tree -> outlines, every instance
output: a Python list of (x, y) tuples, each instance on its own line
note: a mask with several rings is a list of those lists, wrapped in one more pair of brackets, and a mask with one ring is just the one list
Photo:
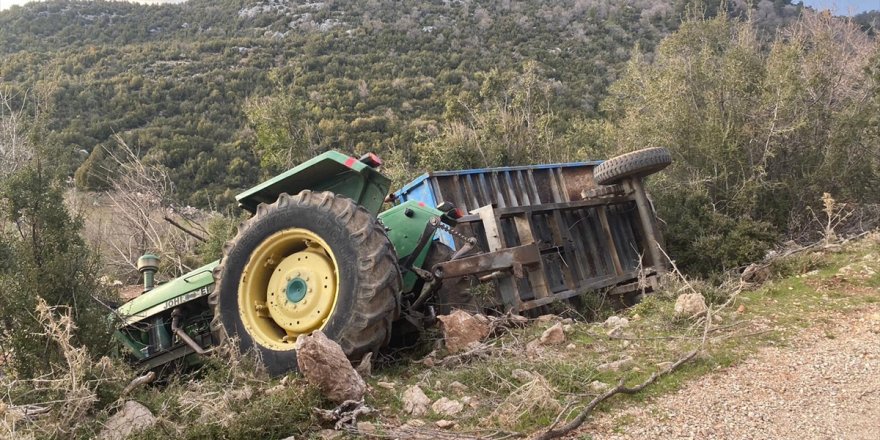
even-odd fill
[[(639, 55), (632, 58), (621, 80), (614, 84), (602, 108), (614, 124), (613, 141), (618, 151), (664, 145), (672, 150), (676, 163), (654, 185), (661, 213), (670, 223), (690, 215), (691, 227), (669, 236), (673, 250), (703, 259), (707, 268), (713, 260), (727, 261), (730, 268), (754, 258), (763, 246), (735, 244), (727, 249), (747, 249), (740, 256), (712, 254), (714, 238), (701, 241), (700, 233), (740, 230), (735, 234), (744, 241), (771, 238), (773, 230), (796, 236), (808, 220), (806, 207), (816, 203), (824, 191), (846, 201), (873, 203), (880, 198), (880, 170), (877, 166), (880, 145), (871, 133), (877, 119), (868, 109), (874, 93), (867, 71), (872, 57), (877, 57), (878, 45), (851, 23), (807, 11), (799, 21), (782, 29), (766, 48), (752, 22), (732, 20), (723, 15), (710, 19), (690, 19), (661, 43), (653, 62)], [(696, 199), (704, 199), (712, 214), (694, 216), (684, 211)], [(693, 246), (707, 242), (703, 256)], [(735, 239), (722, 233), (720, 240)]]
[(98, 260), (78, 234), (81, 226), (81, 219), (70, 214), (64, 203), (62, 180), (39, 159), (35, 160), (15, 172), (3, 182), (0, 197), (3, 218), (12, 227), (0, 236), (0, 251), (9, 255), (0, 269), (0, 344), (4, 351), (11, 354), (11, 366), (20, 377), (32, 377), (51, 368), (52, 363), (60, 360), (60, 354), (47, 336), (42, 334), (35, 310), (38, 301), (41, 297), (48, 305), (68, 305), (77, 328), (76, 343), (89, 347), (92, 355), (106, 354), (110, 341), (108, 310), (101, 304), (110, 296), (98, 280)]
[(263, 167), (276, 171), (288, 169), (310, 158), (320, 151), (318, 143), (319, 132), (314, 124), (310, 121), (305, 104), (304, 91), (293, 81), (287, 85), (282, 84), (280, 75), (277, 70), (272, 76), (275, 82), (275, 93), (270, 96), (250, 98), (245, 105), (245, 111), (249, 122), (256, 135), (256, 142), (253, 148)]

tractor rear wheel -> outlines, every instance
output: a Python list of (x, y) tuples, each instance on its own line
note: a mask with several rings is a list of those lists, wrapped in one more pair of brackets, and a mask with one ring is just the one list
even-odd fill
[(215, 287), (209, 298), (214, 310), (211, 328), (219, 342), (235, 336), (242, 352), (257, 351), (270, 374), (277, 375), (297, 369), (295, 342), (298, 336), (320, 330), (340, 345), (348, 358), (357, 363), (367, 352), (374, 352), (389, 342), (392, 322), (400, 313), (399, 298), (402, 282), (395, 252), (383, 228), (375, 217), (352, 200), (329, 192), (313, 192), (306, 190), (294, 196), (282, 194), (273, 205), (260, 204), (254, 216), (240, 225), (237, 236), (225, 245), (221, 262), (214, 271)]

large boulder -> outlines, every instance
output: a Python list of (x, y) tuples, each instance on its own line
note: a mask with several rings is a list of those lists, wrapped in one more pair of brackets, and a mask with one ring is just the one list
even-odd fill
[(440, 322), (447, 350), (451, 353), (457, 353), (465, 350), (473, 344), (479, 342), (488, 337), (490, 330), (488, 319), (484, 316), (480, 315), (473, 315), (462, 310), (456, 310), (448, 315), (437, 316)]
[(129, 400), (124, 403), (121, 409), (108, 419), (98, 437), (99, 440), (122, 440), (137, 432), (141, 431), (154, 425), (157, 420), (149, 409), (143, 405), (135, 401)]
[(677, 299), (674, 308), (675, 317), (680, 318), (690, 318), (702, 315), (707, 312), (708, 308), (702, 295), (698, 293), (681, 294)]
[(317, 387), (326, 398), (335, 403), (340, 404), (348, 400), (361, 400), (366, 390), (366, 385), (363, 379), (352, 366), (339, 344), (331, 340), (319, 330), (309, 335), (300, 335), (296, 341), (297, 357), (297, 362), (300, 372), (309, 383)]

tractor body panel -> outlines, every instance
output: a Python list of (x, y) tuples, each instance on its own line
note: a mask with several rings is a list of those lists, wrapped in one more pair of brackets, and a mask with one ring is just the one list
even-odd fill
[(440, 217), (443, 213), (430, 205), (423, 202), (412, 200), (395, 206), (379, 214), (379, 218), (386, 229), (389, 238), (395, 249), (403, 271), (404, 292), (412, 291), (418, 280), (418, 275), (412, 271), (410, 267), (422, 267), (428, 252), (429, 246), (435, 235), (435, 230), (430, 226), (431, 219)]
[(209, 295), (214, 282), (212, 271), (220, 261), (214, 261), (169, 282), (162, 284), (122, 305), (115, 312), (125, 325), (133, 324), (155, 315), (162, 313), (179, 305)]
[(390, 187), (390, 180), (379, 172), (356, 158), (331, 150), (300, 164), (295, 167), (237, 195), (236, 199), (241, 207), (253, 214), (260, 203), (274, 203), (282, 192), (294, 195), (304, 190), (327, 191), (350, 198), (375, 215), (379, 212)]

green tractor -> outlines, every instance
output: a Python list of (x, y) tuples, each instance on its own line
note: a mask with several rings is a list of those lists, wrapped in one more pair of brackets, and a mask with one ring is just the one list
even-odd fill
[[(115, 310), (120, 322), (116, 335), (141, 367), (155, 369), (190, 361), (232, 338), (242, 352), (255, 351), (273, 376), (296, 369), (296, 337), (320, 330), (339, 344), (353, 363), (389, 344), (391, 337), (432, 324), (437, 314), (447, 313), (453, 308), (522, 313), (602, 288), (631, 293), (630, 285), (648, 270), (649, 278), (664, 269), (653, 260), (636, 261), (652, 254), (657, 237), (653, 214), (645, 204), (638, 162), (613, 175), (603, 174), (604, 186), (594, 182), (593, 169), (601, 163), (592, 162), (427, 174), (389, 197), (390, 180), (379, 171), (382, 161), (372, 153), (358, 158), (330, 150), (236, 196), (241, 207), (253, 215), (239, 226), (237, 235), (224, 246), (222, 258), (166, 283), (153, 285), (159, 258), (146, 254), (137, 264), (144, 277), (144, 293)], [(496, 295), (479, 303), (469, 294), (467, 281), (494, 285)], [(654, 156), (650, 173), (658, 170)], [(541, 219), (556, 218), (555, 226)], [(386, 202), (397, 203), (380, 212)], [(669, 160), (661, 156), (659, 169)]]

